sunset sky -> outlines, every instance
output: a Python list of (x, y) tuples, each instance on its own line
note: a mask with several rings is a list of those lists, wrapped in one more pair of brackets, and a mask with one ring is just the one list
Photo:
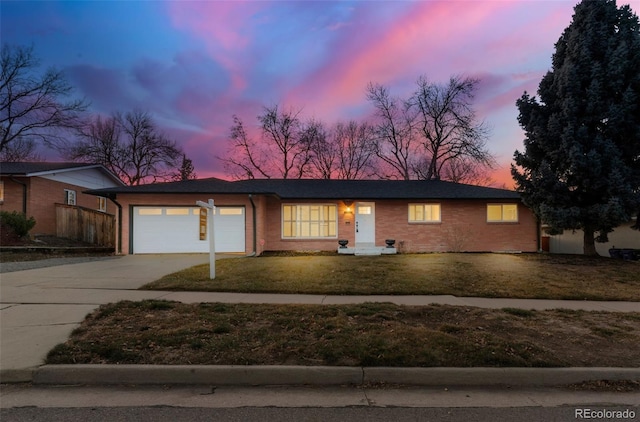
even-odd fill
[[(576, 1), (453, 0), (445, 1), (123, 1), (2, 1), (0, 7), (1, 43), (32, 45), (43, 65), (63, 69), (77, 93), (91, 101), (91, 111), (99, 115), (138, 108), (149, 111), (163, 131), (178, 142), (193, 161), (198, 177), (224, 176), (223, 165), (215, 157), (225, 154), (233, 114), (239, 115), (247, 125), (254, 125), (263, 105), (279, 104), (301, 109), (305, 118), (315, 117), (330, 124), (340, 120), (363, 119), (372, 114), (372, 107), (365, 99), (366, 84), (371, 81), (387, 85), (393, 95), (406, 96), (413, 90), (417, 76), (424, 75), (434, 82), (444, 82), (452, 75), (472, 76), (482, 80), (473, 105), (481, 118), (493, 129), (488, 144), (502, 166), (493, 176), (501, 184), (513, 185), (508, 174), (514, 150), (522, 148), (523, 134), (518, 124), (515, 102), (525, 91), (535, 93), (541, 77), (550, 67), (555, 42), (571, 21)], [(618, 5), (630, 4), (636, 15), (640, 9), (640, 0), (618, 1)]]

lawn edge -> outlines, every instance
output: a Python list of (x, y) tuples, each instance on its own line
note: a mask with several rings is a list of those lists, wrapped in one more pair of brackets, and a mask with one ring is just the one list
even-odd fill
[(350, 385), (393, 384), (417, 386), (495, 386), (544, 387), (559, 386), (597, 380), (619, 381), (623, 380), (640, 381), (640, 368), (575, 367), (565, 368), (487, 368), (483, 367), (465, 368), (442, 368), (342, 367), (318, 366), (281, 366), (257, 365), (253, 366), (227, 365), (214, 366), (206, 365), (112, 365), (90, 364), (86, 365), (44, 365), (34, 370), (32, 382), (38, 385), (102, 385), (125, 384), (148, 385), (286, 385)]

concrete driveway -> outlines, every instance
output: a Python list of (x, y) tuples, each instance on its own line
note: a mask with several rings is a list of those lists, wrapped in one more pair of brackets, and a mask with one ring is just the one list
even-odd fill
[(208, 254), (172, 254), (168, 255), (132, 255), (110, 258), (103, 260), (0, 274), (0, 366), (1, 382), (29, 380), (31, 371), (42, 364), (49, 350), (66, 340), (72, 331), (86, 316), (100, 305), (123, 300), (139, 300), (163, 297), (166, 292), (139, 291), (134, 289), (170, 273), (208, 262)]

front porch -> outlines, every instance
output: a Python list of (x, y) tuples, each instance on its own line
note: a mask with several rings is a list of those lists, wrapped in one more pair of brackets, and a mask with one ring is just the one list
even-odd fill
[(394, 247), (395, 241), (387, 241), (387, 246), (377, 246), (373, 243), (356, 243), (355, 247), (347, 247), (347, 243), (344, 243), (344, 241), (339, 241), (340, 246), (337, 250), (338, 254), (357, 255), (362, 255), (375, 256), (385, 254), (397, 254), (397, 249)]

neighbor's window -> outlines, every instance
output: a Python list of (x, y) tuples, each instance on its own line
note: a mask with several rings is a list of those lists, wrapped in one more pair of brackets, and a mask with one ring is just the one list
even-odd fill
[(76, 191), (72, 190), (68, 190), (66, 189), (64, 190), (65, 194), (65, 201), (64, 203), (68, 205), (76, 205)]
[(409, 215), (408, 219), (410, 223), (440, 222), (441, 222), (441, 213), (440, 204), (409, 204)]
[(488, 204), (487, 207), (487, 222), (518, 222), (518, 208), (517, 204)]
[(0, 203), (3, 203), (4, 201), (4, 181), (0, 181)]
[(337, 237), (337, 205), (283, 205), (282, 212), (282, 237), (286, 239), (305, 238), (333, 238)]
[(102, 212), (106, 212), (107, 208), (107, 202), (105, 197), (98, 197), (98, 210)]

